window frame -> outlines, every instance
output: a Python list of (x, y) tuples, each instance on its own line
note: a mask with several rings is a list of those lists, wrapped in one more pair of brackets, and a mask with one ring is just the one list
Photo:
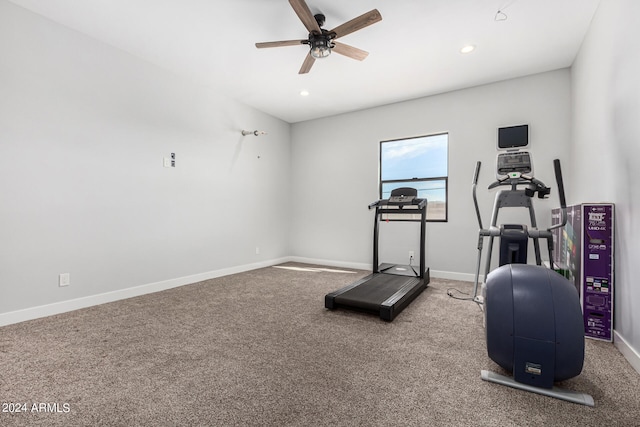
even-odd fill
[[(383, 184), (406, 183), (408, 187), (411, 182), (443, 181), (445, 186), (444, 218), (437, 218), (435, 219), (429, 218), (429, 210), (428, 212), (429, 202), (427, 198), (427, 217), (425, 222), (448, 222), (448, 215), (449, 197), (448, 192), (449, 188), (448, 181), (448, 174), (449, 170), (448, 166), (449, 150), (449, 132), (440, 132), (436, 133), (409, 137), (392, 139), (380, 141), (379, 148), (379, 172), (378, 176), (379, 186), (379, 199), (383, 198)], [(382, 180), (382, 147), (384, 143), (402, 141), (408, 141), (413, 139), (433, 137), (447, 134), (447, 153), (446, 157), (447, 167), (447, 175), (435, 177), (415, 177), (403, 179)], [(409, 215), (401, 215), (393, 216), (393, 214), (387, 214), (381, 219), (391, 221), (420, 221), (419, 214), (415, 215), (419, 218), (413, 218)]]

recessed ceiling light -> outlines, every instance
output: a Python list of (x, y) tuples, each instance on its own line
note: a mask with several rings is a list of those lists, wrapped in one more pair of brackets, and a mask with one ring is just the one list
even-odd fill
[(464, 54), (469, 53), (475, 50), (475, 45), (466, 45), (460, 49), (460, 52)]
[(305, 90), (302, 90), (300, 93), (301, 96), (308, 96), (310, 94), (309, 91)]

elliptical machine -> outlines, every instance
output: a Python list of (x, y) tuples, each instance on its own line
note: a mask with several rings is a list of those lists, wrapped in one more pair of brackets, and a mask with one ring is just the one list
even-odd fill
[[(472, 300), (484, 307), (487, 350), (490, 359), (513, 374), (512, 378), (485, 370), (481, 370), (481, 379), (488, 381), (584, 405), (594, 406), (593, 398), (587, 394), (555, 387), (554, 383), (572, 378), (580, 374), (584, 360), (584, 328), (578, 293), (572, 283), (553, 270), (553, 229), (566, 225), (566, 203), (559, 159), (553, 160), (562, 214), (561, 222), (543, 231), (537, 228), (532, 199), (537, 194), (538, 198), (547, 198), (551, 189), (533, 177), (530, 153), (523, 151), (511, 151), (497, 155), (497, 180), (488, 186), (489, 190), (500, 186), (510, 186), (496, 193), (490, 227), (484, 229), (478, 206), (476, 188), (481, 162), (477, 161), (473, 181), (473, 200), (480, 229), (478, 233), (478, 255)], [(529, 210), (530, 226), (507, 224), (497, 226), (498, 212), (503, 207), (523, 207)], [(489, 239), (482, 296), (478, 295), (479, 278), (484, 237)], [(500, 266), (490, 273), (493, 239), (500, 238)], [(550, 264), (548, 269), (542, 266), (539, 244), (539, 239), (546, 239)], [(536, 265), (526, 264), (528, 239), (533, 239)]]
[[(509, 151), (497, 155), (496, 180), (488, 186), (489, 190), (502, 186), (509, 186), (509, 189), (501, 189), (496, 193), (489, 229), (484, 229), (477, 199), (477, 182), (482, 162), (477, 161), (473, 180), (472, 193), (479, 229), (477, 246), (478, 254), (474, 283), (473, 300), (479, 303), (483, 303), (483, 297), (478, 296), (479, 279), (482, 254), (485, 236), (489, 238), (488, 250), (485, 265), (484, 278), (488, 276), (491, 266), (494, 238), (500, 238), (500, 249), (499, 266), (510, 264), (527, 264), (528, 254), (528, 239), (532, 238), (536, 264), (541, 267), (542, 263), (539, 240), (546, 239), (550, 263), (553, 259), (553, 237), (552, 230), (562, 227), (566, 224), (566, 203), (559, 159), (554, 160), (554, 166), (558, 188), (561, 207), (561, 222), (545, 230), (538, 230), (532, 198), (537, 195), (539, 199), (547, 198), (552, 190), (532, 175), (533, 167), (530, 153), (526, 151)], [(497, 224), (500, 208), (525, 208), (529, 211), (530, 225), (518, 224)]]

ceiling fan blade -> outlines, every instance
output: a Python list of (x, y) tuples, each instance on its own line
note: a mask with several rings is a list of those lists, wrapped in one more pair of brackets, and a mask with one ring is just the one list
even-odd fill
[(323, 33), (322, 32), (314, 16), (310, 10), (308, 6), (304, 0), (289, 0), (289, 2), (301, 21), (310, 33), (314, 32), (319, 34)]
[(315, 61), (315, 58), (310, 55), (310, 53), (308, 53), (299, 71), (299, 74), (305, 74), (309, 72)]
[(285, 41), (281, 41), (265, 42), (255, 43), (256, 48), (267, 48), (287, 46), (291, 46), (296, 45), (305, 44), (309, 41), (307, 40), (289, 40)]
[(380, 13), (376, 8), (343, 24), (333, 29), (332, 32), (336, 32), (336, 38), (344, 36), (366, 27), (378, 22), (382, 20), (382, 17)]
[(361, 61), (365, 59), (368, 55), (368, 52), (343, 43), (338, 42), (334, 42), (334, 47), (332, 48), (332, 52), (335, 52), (353, 59)]

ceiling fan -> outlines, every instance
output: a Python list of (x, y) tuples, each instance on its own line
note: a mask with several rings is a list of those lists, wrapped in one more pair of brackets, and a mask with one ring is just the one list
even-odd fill
[(309, 32), (307, 39), (255, 43), (257, 48), (266, 48), (299, 45), (303, 44), (309, 45), (310, 49), (298, 73), (304, 74), (309, 72), (316, 59), (329, 56), (332, 51), (356, 60), (362, 61), (368, 56), (368, 52), (334, 40), (383, 20), (380, 13), (376, 8), (330, 30), (322, 29), (326, 17), (322, 14), (313, 15), (304, 0), (288, 0), (292, 7), (306, 28)]

